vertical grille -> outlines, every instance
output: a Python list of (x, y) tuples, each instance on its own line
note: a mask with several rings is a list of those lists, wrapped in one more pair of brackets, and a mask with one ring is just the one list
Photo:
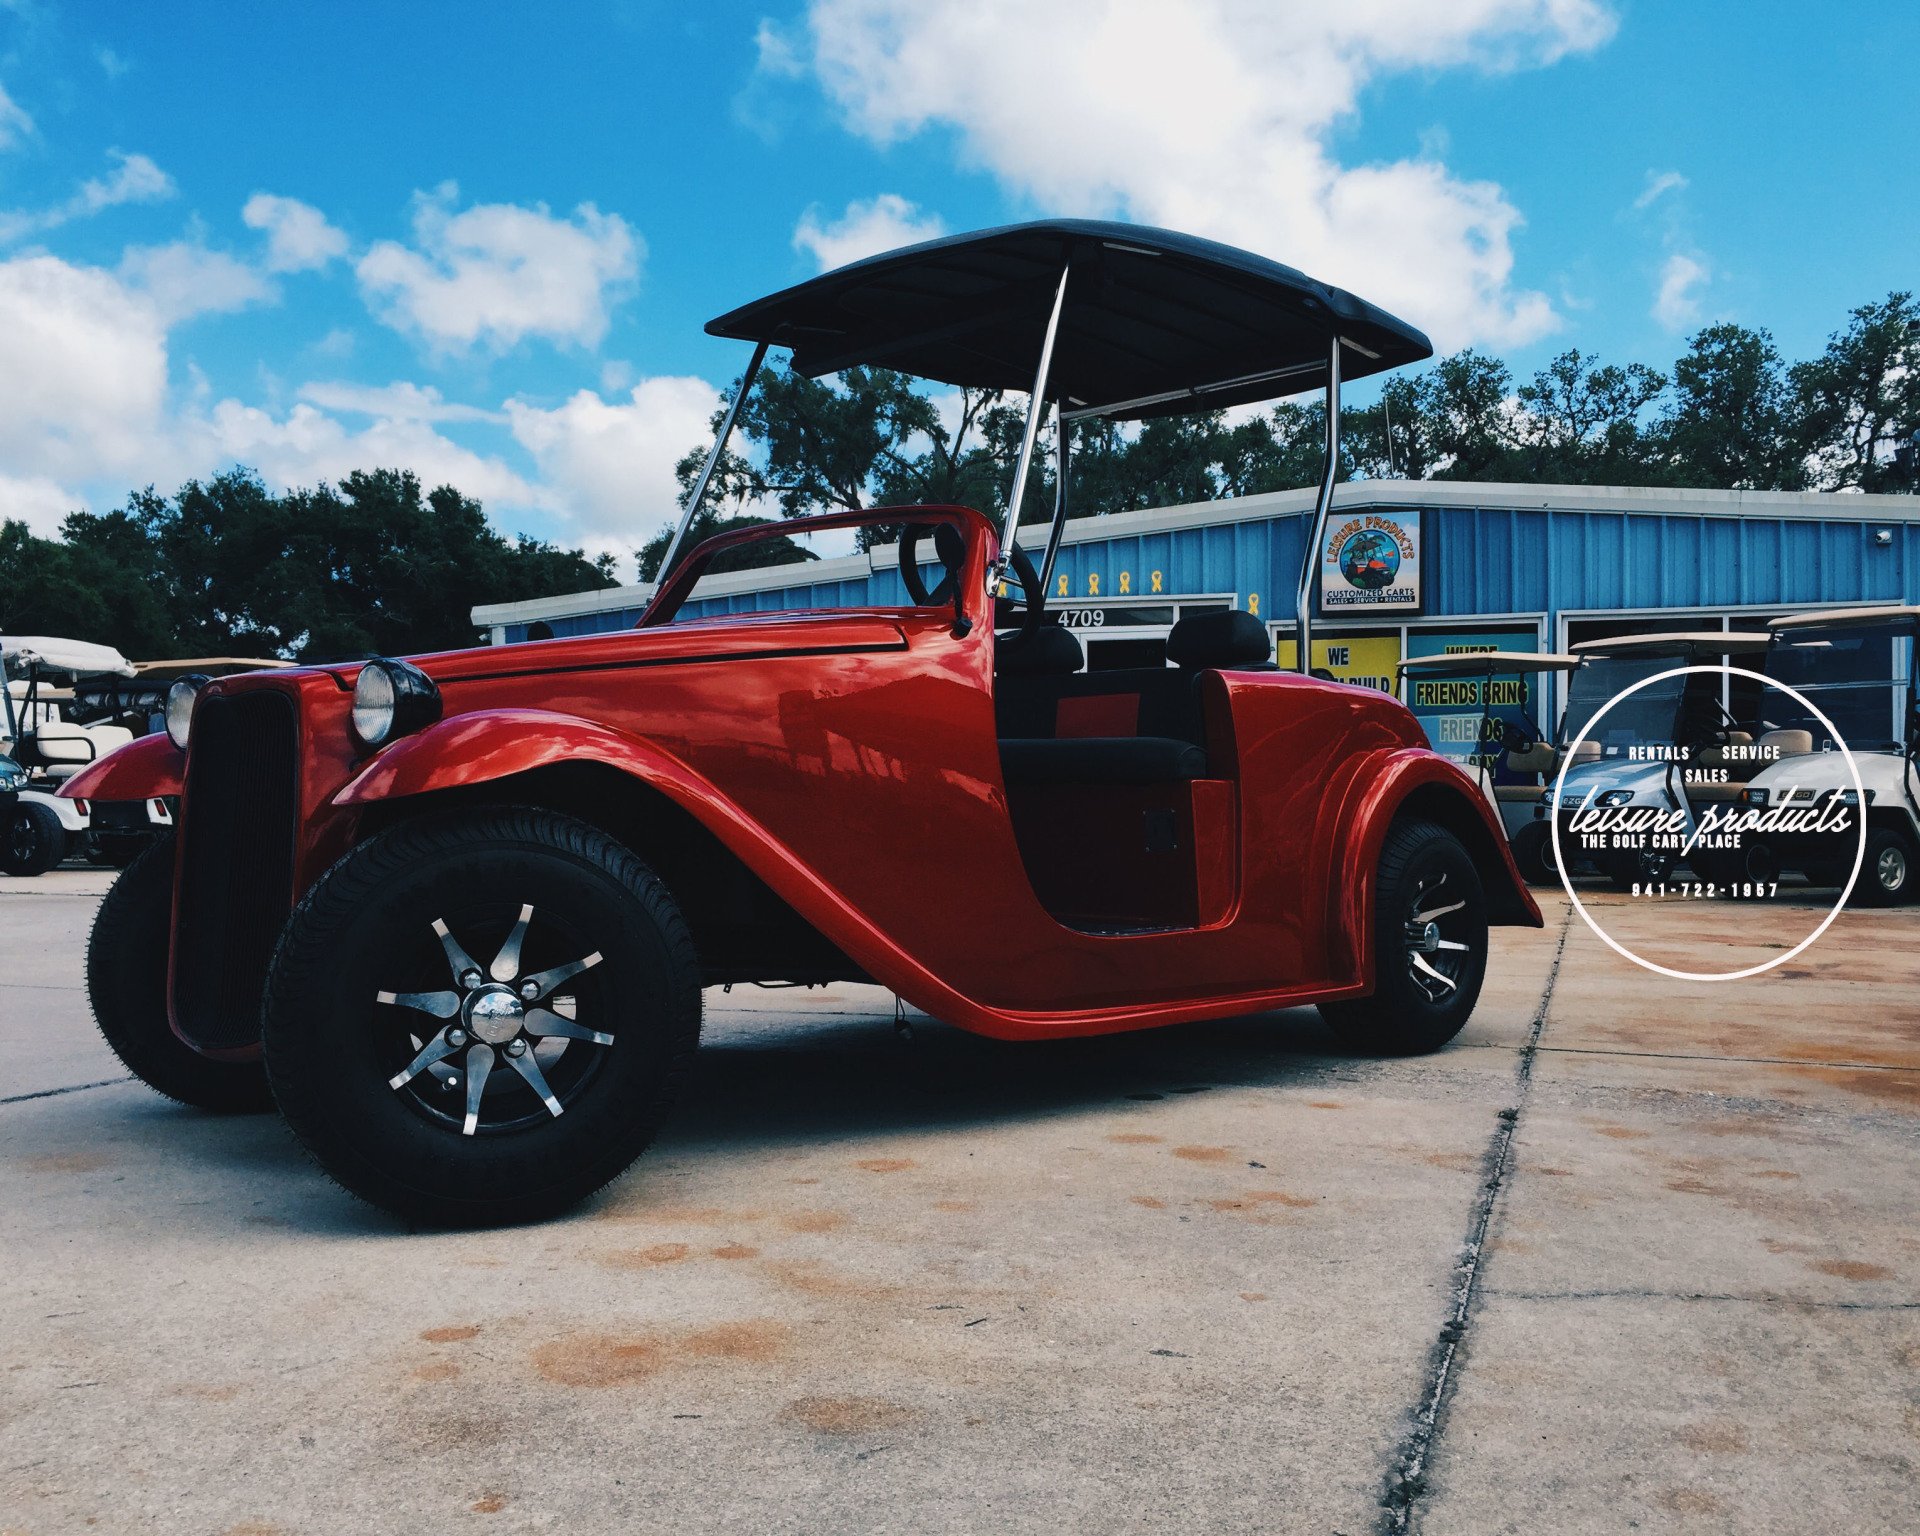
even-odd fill
[(173, 1010), (182, 1032), (203, 1048), (224, 1049), (247, 1045), (258, 1039), (260, 1007), (268, 961), (290, 909), (297, 810), (297, 726), (293, 699), (276, 689), (202, 699), (194, 711), (182, 809), (173, 965)]

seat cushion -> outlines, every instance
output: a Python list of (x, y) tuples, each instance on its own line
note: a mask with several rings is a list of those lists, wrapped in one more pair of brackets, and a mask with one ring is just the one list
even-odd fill
[(1270, 667), (1274, 660), (1274, 645), (1264, 624), (1247, 611), (1236, 609), (1219, 609), (1190, 614), (1180, 619), (1168, 634), (1166, 656), (1177, 667), (1189, 670)]
[(1165, 737), (1137, 736), (1114, 738), (1006, 738), (999, 743), (1004, 778), (1009, 785), (1066, 784), (1152, 784), (1184, 781), (1206, 777), (1208, 764), (1204, 750), (1193, 743)]

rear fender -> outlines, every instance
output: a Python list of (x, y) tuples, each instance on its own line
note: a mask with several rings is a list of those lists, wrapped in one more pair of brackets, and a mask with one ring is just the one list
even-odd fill
[(1406, 748), (1360, 755), (1349, 763), (1343, 786), (1331, 786), (1320, 833), (1332, 860), (1327, 934), (1335, 951), (1333, 974), (1359, 973), (1371, 987), (1373, 976), (1372, 934), (1379, 863), (1387, 834), (1397, 819), (1409, 816), (1432, 821), (1456, 835), (1472, 857), (1486, 893), (1490, 921), (1496, 925), (1542, 927), (1542, 916), (1516, 866), (1503, 828), (1475, 781), (1445, 758), (1426, 749)]
[(140, 800), (181, 795), (186, 757), (164, 732), (156, 732), (122, 745), (63, 782), (57, 793), (64, 798), (112, 801)]

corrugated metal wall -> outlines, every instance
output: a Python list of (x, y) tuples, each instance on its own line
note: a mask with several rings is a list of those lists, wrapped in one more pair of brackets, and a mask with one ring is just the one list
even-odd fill
[[(1426, 616), (1465, 616), (1600, 609), (1786, 607), (1838, 602), (1920, 602), (1920, 525), (1845, 518), (1730, 517), (1504, 508), (1429, 508), (1422, 516)], [(1290, 619), (1306, 519), (1289, 515), (1072, 543), (1061, 548), (1053, 595), (1088, 600), (1167, 594), (1230, 593), (1265, 619)], [(802, 584), (689, 604), (689, 614), (905, 602), (898, 573), (886, 570), (864, 580)], [(630, 627), (641, 610), (622, 609), (549, 621), (559, 636)], [(1875, 529), (1891, 526), (1892, 545), (1875, 544)], [(513, 625), (507, 637), (524, 639), (526, 625)]]

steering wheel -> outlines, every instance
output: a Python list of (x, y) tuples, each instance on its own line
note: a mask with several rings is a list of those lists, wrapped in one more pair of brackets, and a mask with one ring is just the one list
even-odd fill
[[(949, 523), (931, 525), (935, 555), (944, 571), (939, 581), (929, 590), (920, 573), (919, 547), (930, 526), (925, 524), (910, 525), (901, 537), (899, 559), (901, 577), (910, 597), (918, 606), (937, 606), (952, 600), (964, 565), (965, 541), (958, 529)], [(1015, 543), (1009, 555), (1010, 571), (1022, 591), (1018, 598), (995, 601), (995, 620), (997, 628), (1002, 603), (1019, 607), (1018, 623), (1004, 643), (1017, 644), (1027, 640), (1039, 626), (1044, 613), (1044, 594), (1037, 571), (1025, 551)]]
[(1504, 752), (1523, 756), (1533, 750), (1539, 744), (1534, 735), (1518, 724), (1510, 720), (1501, 721), (1501, 745)]
[[(949, 523), (927, 524), (911, 524), (904, 530), (899, 546), (900, 573), (909, 595), (917, 606), (937, 606), (952, 600), (964, 564), (965, 540), (958, 528)], [(930, 530), (933, 536), (935, 557), (943, 569), (941, 579), (929, 591), (920, 573), (919, 545)]]

